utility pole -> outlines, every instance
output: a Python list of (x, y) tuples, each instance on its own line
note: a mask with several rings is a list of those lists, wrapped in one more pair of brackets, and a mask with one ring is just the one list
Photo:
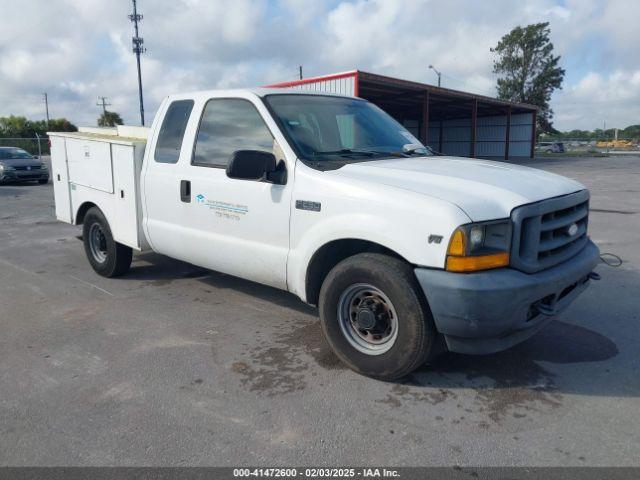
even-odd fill
[(441, 72), (437, 71), (433, 65), (429, 65), (429, 67), (428, 68), (433, 70), (437, 75), (438, 79), (438, 87), (441, 87)]
[(45, 102), (46, 118), (46, 123), (47, 129), (49, 126), (49, 118), (48, 99), (48, 95), (45, 91), (43, 94), (44, 104)]
[(299, 67), (299, 79), (301, 80), (303, 79), (302, 66), (301, 64)]
[(146, 51), (146, 49), (143, 45), (144, 41), (139, 35), (138, 23), (143, 19), (143, 15), (137, 13), (137, 0), (132, 0), (133, 6), (133, 13), (127, 17), (134, 23), (134, 36), (132, 37), (133, 51), (136, 55), (138, 78), (139, 99), (140, 111), (141, 125), (145, 126), (144, 114), (143, 93), (142, 89), (141, 66), (140, 55)]
[(111, 104), (106, 102), (107, 98), (108, 97), (98, 97), (99, 101), (100, 99), (101, 101), (95, 105), (100, 106), (102, 106), (104, 115), (106, 116), (107, 110), (106, 111), (106, 106), (110, 106)]

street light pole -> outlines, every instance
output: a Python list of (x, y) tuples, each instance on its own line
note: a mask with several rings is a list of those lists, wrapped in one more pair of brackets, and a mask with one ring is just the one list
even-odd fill
[(441, 87), (441, 72), (437, 71), (433, 65), (429, 65), (429, 67), (428, 68), (433, 70), (437, 75), (438, 79), (438, 87)]

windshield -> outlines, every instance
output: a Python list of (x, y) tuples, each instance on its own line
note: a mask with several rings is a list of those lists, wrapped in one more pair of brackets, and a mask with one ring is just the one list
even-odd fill
[(21, 149), (17, 148), (0, 148), (0, 159), (29, 159), (33, 158), (29, 153)]
[(280, 124), (300, 157), (317, 165), (327, 162), (335, 162), (362, 161), (387, 157), (399, 157), (432, 155), (431, 151), (425, 147), (405, 128), (378, 107), (364, 100), (352, 98), (312, 95), (288, 94), (274, 94), (265, 97), (265, 101)]

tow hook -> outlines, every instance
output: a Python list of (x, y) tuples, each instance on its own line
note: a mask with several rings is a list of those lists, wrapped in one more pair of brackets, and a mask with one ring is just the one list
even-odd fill
[(588, 275), (588, 277), (589, 279), (597, 281), (601, 279), (601, 276), (597, 273), (595, 271), (591, 271)]

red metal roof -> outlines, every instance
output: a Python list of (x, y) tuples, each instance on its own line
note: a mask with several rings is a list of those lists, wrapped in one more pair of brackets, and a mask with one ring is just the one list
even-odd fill
[(282, 88), (291, 87), (325, 81), (351, 77), (356, 78), (355, 93), (357, 97), (359, 88), (362, 83), (385, 85), (413, 90), (428, 91), (433, 94), (445, 97), (450, 97), (463, 98), (472, 100), (474, 99), (486, 103), (501, 105), (506, 105), (532, 111), (538, 110), (537, 106), (518, 102), (514, 102), (498, 99), (493, 97), (436, 86), (424, 83), (412, 81), (356, 70), (349, 71), (326, 75), (313, 77), (267, 85), (266, 87), (277, 88)]

